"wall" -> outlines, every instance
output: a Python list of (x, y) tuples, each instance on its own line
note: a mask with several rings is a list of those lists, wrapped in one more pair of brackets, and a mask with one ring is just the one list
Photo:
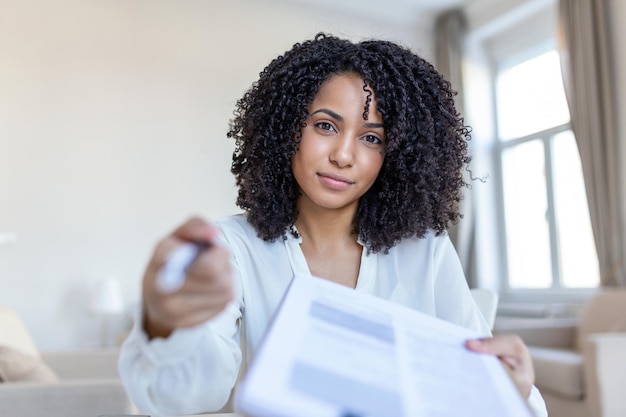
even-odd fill
[(156, 240), (192, 213), (212, 218), (239, 211), (233, 204), (236, 193), (229, 169), (233, 146), (225, 135), (234, 104), (268, 61), (294, 44), (322, 30), (353, 38), (377, 36), (397, 40), (429, 56), (431, 40), (427, 26), (371, 20), (294, 5), (288, 1), (220, 0), (132, 0), (0, 0), (0, 209), (0, 233), (15, 232), (17, 241), (0, 246), (0, 303), (18, 310), (42, 351), (97, 345), (99, 320), (88, 312), (89, 298), (99, 280), (111, 276), (119, 281), (127, 310), (138, 302), (142, 271)]

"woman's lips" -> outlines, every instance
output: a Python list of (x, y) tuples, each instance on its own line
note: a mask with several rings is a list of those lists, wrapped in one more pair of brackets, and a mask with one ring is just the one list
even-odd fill
[(350, 187), (355, 182), (347, 177), (335, 174), (329, 173), (318, 173), (318, 178), (319, 176), (321, 182), (329, 188), (336, 190), (344, 190)]

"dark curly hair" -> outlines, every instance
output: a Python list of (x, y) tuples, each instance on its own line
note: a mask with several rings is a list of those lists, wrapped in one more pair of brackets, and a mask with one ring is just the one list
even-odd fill
[[(462, 187), (467, 186), (462, 171), (470, 161), (468, 149), (469, 131), (454, 106), (454, 93), (449, 82), (428, 62), (404, 47), (388, 41), (370, 40), (357, 43), (320, 33), (314, 39), (295, 44), (291, 50), (276, 58), (260, 73), (260, 77), (237, 103), (227, 134), (236, 141), (231, 171), (235, 176), (238, 189), (237, 205), (248, 213), (248, 219), (263, 240), (272, 241), (284, 235), (297, 219), (296, 202), (301, 192), (291, 170), (291, 158), (296, 152), (310, 104), (323, 82), (336, 74), (357, 73), (374, 92), (387, 139), (383, 166), (373, 186), (361, 197), (354, 222), (354, 229), (370, 252), (385, 252), (405, 238), (422, 237), (431, 229), (440, 234), (460, 219), (459, 206)], [(364, 118), (367, 118), (369, 101), (364, 109)]]

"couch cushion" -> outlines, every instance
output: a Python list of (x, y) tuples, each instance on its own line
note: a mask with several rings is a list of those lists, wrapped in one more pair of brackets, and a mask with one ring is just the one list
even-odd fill
[(3, 382), (56, 382), (58, 379), (54, 372), (44, 363), (39, 359), (28, 354), (7, 346), (0, 346), (0, 376)]
[(572, 350), (567, 350), (529, 346), (529, 350), (532, 358), (535, 370), (535, 383), (540, 391), (548, 391), (555, 395), (570, 399), (581, 400), (584, 395), (583, 368), (583, 363), (582, 356), (578, 353)]
[(0, 346), (10, 346), (22, 352), (30, 354), (30, 355), (38, 358), (40, 354), (24, 323), (15, 311), (6, 307), (0, 306)]
[(577, 343), (577, 349), (581, 350), (586, 337), (594, 333), (622, 333), (626, 332), (626, 288), (604, 288), (599, 290), (589, 300), (581, 313)]

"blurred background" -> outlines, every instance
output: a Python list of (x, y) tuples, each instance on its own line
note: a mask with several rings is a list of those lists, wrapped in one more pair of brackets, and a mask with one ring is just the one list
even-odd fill
[[(230, 166), (233, 143), (225, 136), (234, 105), (273, 57), (321, 31), (352, 39), (383, 38), (402, 43), (444, 69), (462, 95), (459, 107), (474, 130), (472, 175), (477, 177), (464, 201), (466, 217), (453, 234), (471, 285), (490, 287), (500, 292), (503, 309), (534, 314), (566, 314), (603, 282), (589, 214), (580, 159), (572, 131), (559, 68), (557, 0), (396, 0), (378, 1), (248, 0), (0, 0), (0, 304), (18, 311), (42, 351), (113, 344), (122, 337), (139, 300), (142, 272), (156, 242), (191, 214), (213, 219), (238, 212)], [(611, 0), (608, 30), (618, 135), (626, 131), (626, 78), (618, 69), (626, 65), (626, 50), (617, 40), (626, 38), (621, 22), (626, 16), (626, 2)], [(462, 81), (453, 75), (455, 66), (441, 60), (451, 41), (443, 31), (450, 17), (460, 16)], [(613, 154), (623, 160), (626, 156), (619, 148)], [(544, 149), (558, 149), (555, 157)]]

